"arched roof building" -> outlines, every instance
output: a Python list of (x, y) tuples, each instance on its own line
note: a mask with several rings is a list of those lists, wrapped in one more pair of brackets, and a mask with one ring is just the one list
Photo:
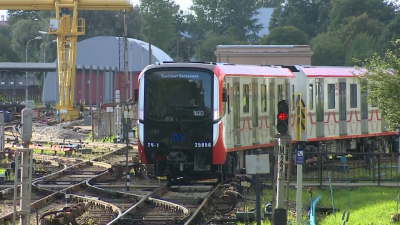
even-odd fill
[[(78, 43), (76, 61), (77, 69), (76, 76), (75, 101), (78, 102), (82, 99), (88, 99), (89, 96), (81, 96), (88, 92), (82, 84), (83, 79), (89, 80), (89, 69), (91, 65), (93, 69), (93, 77), (97, 77), (97, 67), (100, 71), (102, 77), (104, 72), (104, 77), (100, 79), (99, 85), (102, 86), (99, 91), (100, 95), (100, 102), (105, 102), (112, 101), (113, 97), (114, 89), (121, 89), (117, 83), (125, 83), (114, 79), (116, 72), (121, 76), (124, 72), (124, 39), (119, 37), (105, 36), (100, 36), (83, 40)], [(128, 69), (131, 80), (131, 89), (136, 88), (137, 82), (137, 76), (149, 63), (149, 44), (145, 42), (136, 39), (128, 38)], [(49, 72), (46, 77), (43, 90), (43, 100), (46, 102), (54, 102), (59, 98), (57, 78), (57, 73), (53, 72)], [(153, 45), (151, 47), (152, 52), (151, 63), (169, 61), (174, 60), (162, 50)], [(85, 77), (82, 78), (82, 68), (85, 67)], [(93, 93), (99, 93), (95, 89), (96, 83), (92, 87)], [(93, 104), (96, 100), (97, 96), (93, 96)], [(123, 90), (121, 90), (121, 98), (123, 95)], [(115, 85), (108, 85), (112, 83)]]

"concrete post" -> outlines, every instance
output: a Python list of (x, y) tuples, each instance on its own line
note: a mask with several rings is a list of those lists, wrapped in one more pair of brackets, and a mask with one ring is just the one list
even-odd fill
[(89, 87), (89, 104), (90, 108), (89, 112), (91, 116), (92, 114), (92, 84), (93, 72), (93, 68), (91, 64), (90, 68)]
[(100, 94), (100, 81), (99, 83), (100, 77), (100, 68), (98, 65), (97, 69), (97, 73), (96, 86), (96, 108), (98, 113), (100, 111), (99, 106), (100, 102), (99, 98)]
[[(85, 102), (85, 82), (86, 84), (85, 74), (86, 72), (84, 64), (82, 67), (82, 82), (81, 95), (81, 99), (83, 105)], [(85, 105), (82, 106), (85, 107)]]
[(104, 103), (103, 104), (107, 103), (106, 94), (107, 96), (106, 92), (107, 93), (106, 89), (106, 85), (105, 85), (107, 80), (106, 77), (107, 70), (105, 66), (103, 68), (103, 75), (102, 77), (103, 81), (102, 90), (103, 88), (102, 96), (102, 100), (100, 100)]
[[(114, 80), (114, 88), (113, 92), (114, 94), (116, 90), (119, 90), (119, 85), (118, 80), (119, 80), (118, 78), (119, 74), (118, 74), (119, 72), (117, 67), (115, 67)], [(115, 98), (114, 101), (115, 103)]]

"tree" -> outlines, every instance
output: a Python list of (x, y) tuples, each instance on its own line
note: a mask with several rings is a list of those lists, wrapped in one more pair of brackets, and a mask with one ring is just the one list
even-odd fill
[(258, 33), (264, 27), (258, 23), (258, 19), (255, 16), (259, 14), (257, 4), (257, 0), (235, 1), (229, 0), (231, 1), (223, 1), (221, 5), (222, 9), (221, 20), (220, 28), (222, 31), (221, 35), (225, 35), (229, 34), (229, 29), (234, 27), (237, 29), (242, 29), (242, 33), (246, 35), (248, 41), (254, 41), (259, 38)]
[(363, 91), (368, 93), (368, 102), (373, 105), (377, 106), (382, 115), (385, 120), (386, 128), (389, 130), (394, 130), (400, 126), (400, 115), (399, 111), (400, 103), (400, 95), (393, 93), (398, 93), (400, 89), (400, 62), (399, 53), (398, 53), (400, 41), (397, 39), (394, 51), (388, 51), (382, 56), (376, 54), (370, 58), (366, 59), (362, 63), (366, 71), (363, 73), (363, 77), (357, 77)]
[(371, 18), (366, 14), (368, 13), (363, 13), (362, 15), (355, 17), (351, 17), (351, 18), (348, 24), (344, 25), (340, 30), (341, 34), (341, 38), (343, 42), (346, 47), (349, 47), (357, 35), (364, 33), (374, 38), (379, 38), (379, 37), (382, 33), (383, 28), (383, 24), (376, 19)]
[[(21, 61), (25, 61), (26, 44), (29, 40), (34, 38), (39, 35), (38, 31), (43, 30), (43, 28), (39, 21), (33, 21), (29, 19), (23, 19), (19, 20), (12, 26), (11, 31), (12, 46), (13, 50), (17, 53), (20, 59), (24, 59)], [(28, 57), (30, 62), (36, 62), (40, 61), (41, 57), (41, 53), (39, 50), (40, 40), (30, 42), (28, 47), (29, 49), (29, 53)]]
[(280, 6), (282, 4), (282, 0), (258, 0), (257, 2), (257, 6), (260, 8), (274, 8)]
[(258, 39), (258, 32), (262, 29), (262, 25), (258, 24), (258, 20), (255, 16), (258, 12), (257, 0), (235, 1), (206, 0), (196, 0), (191, 8), (195, 13), (198, 24), (199, 32), (202, 32), (206, 35), (212, 33), (219, 35), (228, 35), (230, 28), (235, 27), (242, 30), (242, 31), (246, 36), (248, 41), (253, 41)]
[(211, 34), (207, 36), (207, 37), (195, 51), (196, 53), (195, 52), (196, 59), (203, 61), (213, 62), (217, 62), (216, 57), (214, 53), (216, 51), (216, 47), (219, 45), (227, 45), (232, 44), (232, 41), (229, 36), (220, 36), (213, 34)]
[(377, 51), (378, 47), (376, 39), (372, 36), (367, 34), (368, 33), (361, 33), (355, 37), (348, 49), (346, 53), (345, 65), (350, 66), (355, 66), (353, 65), (361, 66), (361, 61), (363, 61), (368, 58), (372, 57)]
[(143, 30), (145, 35), (148, 35), (149, 31), (151, 36), (151, 42), (156, 46), (165, 51), (167, 51), (170, 41), (174, 39), (175, 32), (174, 29), (175, 16), (179, 11), (179, 6), (175, 4), (174, 0), (141, 0), (140, 9), (144, 20), (146, 24)]
[[(98, 36), (114, 36), (123, 37), (124, 31), (124, 16), (123, 12), (105, 11), (79, 11), (79, 17), (85, 19), (86, 31), (85, 35), (82, 36), (78, 36), (78, 41)], [(127, 17), (127, 23), (128, 37), (138, 39), (144, 39), (145, 37), (141, 32), (143, 24), (143, 20), (138, 9), (140, 8), (136, 6), (136, 9), (131, 11), (126, 11)]]
[(395, 42), (398, 37), (400, 37), (400, 14), (396, 14), (395, 18), (388, 24), (387, 25), (384, 29), (381, 36), (380, 37), (379, 43), (382, 47), (380, 48), (383, 50), (389, 49), (388, 48), (395, 51), (394, 46), (396, 46), (390, 43)]
[(11, 47), (11, 43), (10, 38), (2, 34), (0, 34), (0, 62), (18, 62), (20, 61), (18, 56), (13, 50)]
[(394, 17), (396, 7), (393, 2), (388, 1), (376, 0), (332, 0), (332, 10), (329, 15), (331, 22), (329, 26), (329, 30), (334, 30), (339, 29), (341, 25), (346, 24), (350, 21), (351, 17), (356, 17), (361, 15), (366, 12), (370, 18), (375, 19), (387, 25)]
[(265, 35), (260, 39), (259, 44), (264, 45), (305, 45), (309, 43), (309, 40), (307, 36), (304, 32), (297, 28), (293, 26), (286, 26), (282, 27), (278, 27), (272, 30), (271, 30), (269, 35)]
[(332, 32), (323, 33), (312, 39), (311, 43), (311, 47), (314, 53), (312, 57), (312, 64), (318, 66), (340, 66), (344, 65), (345, 52), (345, 48), (338, 35)]
[(279, 6), (275, 9), (273, 13), (270, 21), (269, 28), (271, 30), (275, 28), (280, 27), (292, 25), (302, 30), (311, 38), (322, 32), (326, 31), (327, 27), (329, 24), (329, 12), (331, 9), (331, 0), (300, 1), (296, 0), (289, 0), (287, 5), (285, 7)]
[(8, 25), (12, 27), (17, 21), (22, 20), (29, 20), (38, 21), (39, 19), (39, 15), (40, 11), (22, 10), (8, 10), (8, 17), (9, 15), (8, 21)]

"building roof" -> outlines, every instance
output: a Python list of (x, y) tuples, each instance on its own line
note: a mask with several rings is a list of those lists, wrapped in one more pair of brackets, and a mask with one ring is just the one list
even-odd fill
[(294, 73), (288, 69), (287, 68), (283, 68), (279, 66), (274, 67), (264, 66), (242, 65), (223, 65), (219, 64), (216, 69), (219, 68), (222, 73), (229, 76), (250, 76), (271, 77), (295, 77)]
[[(116, 67), (123, 72), (124, 69), (124, 60), (125, 56), (124, 51), (124, 39), (120, 37), (106, 36), (100, 36), (86, 39), (78, 43), (77, 50), (77, 64), (90, 65), (96, 65), (110, 67)], [(148, 43), (136, 39), (128, 38), (128, 71), (132, 71), (136, 72), (141, 71), (149, 64), (149, 48)], [(152, 52), (151, 63), (167, 61), (173, 61), (173, 59), (163, 51), (152, 44)]]
[[(57, 70), (57, 63), (30, 63), (10, 62), (0, 62), (0, 71), (5, 71), (20, 72), (30, 71), (49, 72), (56, 72)], [(87, 69), (91, 66), (95, 70), (98, 66), (88, 65), (82, 65), (78, 64), (77, 66), (76, 64), (76, 69), (81, 70), (84, 66), (86, 70)], [(113, 71), (116, 68), (112, 68)], [(107, 69), (109, 69), (108, 66)], [(101, 69), (103, 68), (102, 66)]]
[(301, 70), (305, 73), (307, 77), (354, 77), (357, 75), (362, 75), (363, 71), (361, 71), (366, 69), (361, 68), (358, 70), (354, 67), (302, 67)]
[(49, 72), (52, 71), (56, 71), (57, 67), (56, 63), (30, 63), (12, 62), (0, 62), (0, 71), (15, 71), (13, 72), (20, 71), (45, 71)]

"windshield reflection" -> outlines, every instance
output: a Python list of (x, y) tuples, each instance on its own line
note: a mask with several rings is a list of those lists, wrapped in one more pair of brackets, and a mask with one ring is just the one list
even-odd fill
[(145, 100), (146, 118), (163, 121), (200, 121), (211, 117), (212, 95), (212, 75), (209, 73), (201, 71), (153, 71), (145, 75)]

